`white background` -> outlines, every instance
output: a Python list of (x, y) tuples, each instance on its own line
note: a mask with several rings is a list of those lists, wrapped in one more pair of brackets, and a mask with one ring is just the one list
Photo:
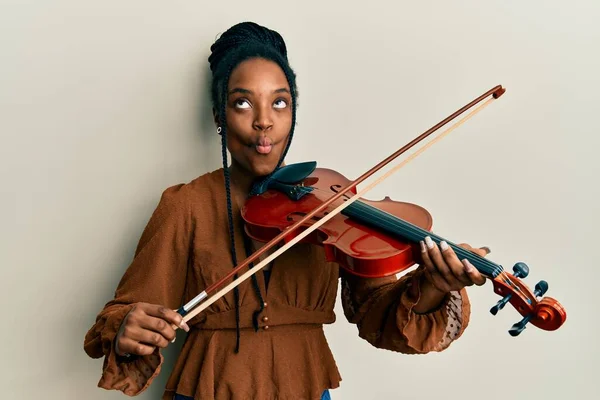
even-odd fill
[[(510, 305), (494, 318), (488, 310), (498, 299), (490, 284), (469, 291), (473, 305), (471, 323), (463, 337), (443, 353), (411, 357), (375, 349), (356, 336), (356, 328), (346, 322), (337, 302), (338, 321), (325, 329), (343, 377), (342, 387), (332, 392), (333, 399), (597, 399), (597, 277), (599, 138), (600, 4), (596, 1), (310, 1), (51, 1), (0, 1), (0, 257), (3, 311), (1, 381), (2, 399), (118, 399), (124, 395), (96, 388), (103, 362), (87, 358), (82, 348), (84, 335), (127, 267), (143, 228), (164, 189), (219, 167), (219, 145), (210, 114), (208, 63), (209, 48), (219, 33), (238, 22), (250, 19), (280, 32), (286, 39), (300, 89), (299, 127), (287, 163), (311, 160), (355, 178), (431, 126), (497, 84), (507, 87), (505, 95), (372, 191), (367, 198), (390, 197), (423, 205), (434, 215), (434, 231), (453, 241), (492, 248), (490, 259), (510, 269), (517, 260), (527, 262), (532, 272), (525, 282), (532, 287), (542, 278), (550, 283), (549, 295), (561, 301), (569, 315), (563, 328), (551, 333), (531, 327), (516, 339), (506, 332), (520, 317)], [(167, 350), (167, 363), (159, 378), (139, 399), (159, 399), (178, 347)]]

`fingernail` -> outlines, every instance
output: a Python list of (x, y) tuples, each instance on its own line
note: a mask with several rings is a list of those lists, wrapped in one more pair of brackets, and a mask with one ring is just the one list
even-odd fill
[(447, 243), (445, 242), (447, 241), (442, 241), (441, 240), (440, 245), (443, 251), (445, 251), (449, 249), (449, 247)]
[(465, 259), (461, 260), (464, 266), (466, 271), (468, 272), (472, 272), (474, 270), (474, 266), (470, 263), (468, 259)]
[(174, 343), (176, 339), (176, 337), (170, 342), (173, 343)]
[(182, 320), (180, 324), (180, 327), (186, 331), (187, 332), (189, 332), (190, 329), (186, 322)]
[(488, 253), (486, 254), (490, 254), (491, 253), (491, 249), (488, 247), (485, 246), (480, 248)]
[(425, 243), (422, 241), (420, 241), (421, 250), (423, 253), (427, 251), (426, 250)]
[(426, 238), (425, 236), (425, 242), (427, 246), (429, 249), (433, 249), (434, 245), (433, 241), (432, 240), (428, 235)]

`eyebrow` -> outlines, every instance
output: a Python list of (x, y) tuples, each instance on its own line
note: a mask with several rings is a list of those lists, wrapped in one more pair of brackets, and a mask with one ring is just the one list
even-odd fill
[[(237, 93), (248, 94), (252, 94), (254, 93), (250, 90), (243, 88), (242, 88), (236, 87), (238, 88), (233, 88), (233, 89), (229, 91), (229, 94)], [(288, 93), (289, 95), (289, 90), (286, 88), (280, 88), (272, 92), (275, 93)]]

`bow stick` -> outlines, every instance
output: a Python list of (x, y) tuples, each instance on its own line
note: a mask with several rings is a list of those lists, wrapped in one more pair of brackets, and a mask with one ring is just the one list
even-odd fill
[[(287, 229), (278, 235), (246, 259), (223, 278), (210, 286), (176, 311), (183, 316), (183, 320), (187, 322), (244, 281), (260, 270), (292, 246), (357, 200), (374, 187), (390, 176), (428, 148), (476, 114), (492, 101), (500, 97), (506, 91), (502, 86), (498, 85), (472, 101), (432, 127), (392, 154), (348, 185)], [(492, 97), (427, 144), (364, 189), (345, 201), (318, 221), (312, 224), (262, 261), (214, 294), (210, 299), (202, 301), (222, 286), (243, 268), (247, 266), (287, 236), (339, 198), (375, 173), (386, 165), (458, 116), (490, 96)], [(179, 328), (173, 325), (174, 330)]]

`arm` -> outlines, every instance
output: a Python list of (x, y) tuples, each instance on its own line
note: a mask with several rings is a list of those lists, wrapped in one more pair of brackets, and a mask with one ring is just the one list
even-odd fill
[(423, 354), (433, 351), (442, 351), (461, 335), (468, 324), (470, 312), (470, 304), (465, 290), (447, 293), (436, 307), (424, 313), (417, 312), (415, 308), (422, 298), (423, 268), (418, 269), (398, 279), (394, 277), (387, 278), (365, 279), (349, 276), (342, 277), (342, 304), (347, 321), (357, 325), (359, 336), (375, 347), (407, 354)]
[[(468, 325), (470, 314), (470, 303), (465, 287), (474, 283), (481, 284), (486, 281), (469, 264), (460, 262), (451, 249), (439, 249), (428, 240), (428, 246), (422, 245), (422, 265), (414, 271), (407, 274), (400, 279), (393, 277), (373, 279), (364, 279), (349, 275), (342, 275), (342, 303), (347, 320), (357, 325), (360, 337), (366, 340), (375, 347), (410, 354), (423, 354), (433, 351), (442, 351), (449, 347), (452, 342), (460, 337)], [(461, 246), (480, 252), (467, 245)]]
[(103, 371), (98, 386), (107, 389), (121, 390), (128, 395), (136, 395), (145, 390), (160, 370), (163, 358), (159, 347), (151, 347), (151, 353), (135, 356), (127, 360), (116, 355), (115, 340), (124, 320), (134, 307), (139, 307), (140, 302), (163, 306), (169, 309), (175, 309), (180, 306), (184, 293), (193, 227), (193, 221), (182, 185), (178, 185), (165, 190), (141, 237), (132, 262), (126, 271), (117, 288), (113, 299), (107, 303), (97, 316), (95, 323), (87, 333), (84, 342), (84, 349), (91, 358), (104, 358)]

